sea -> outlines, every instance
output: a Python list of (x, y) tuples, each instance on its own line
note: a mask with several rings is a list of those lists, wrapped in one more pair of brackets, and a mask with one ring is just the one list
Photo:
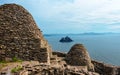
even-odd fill
[[(54, 52), (55, 51), (63, 52), (67, 53), (74, 44), (78, 43), (83, 44), (89, 53), (89, 54), (91, 58), (91, 59), (99, 61), (105, 63), (114, 65), (119, 66), (120, 66), (120, 34), (83, 34), (85, 35), (81, 34), (50, 34), (48, 35), (44, 35), (44, 37), (45, 37), (52, 48)], [(62, 43), (58, 41), (63, 37), (66, 37), (64, 36), (68, 36), (73, 40), (75, 41), (68, 43)]]

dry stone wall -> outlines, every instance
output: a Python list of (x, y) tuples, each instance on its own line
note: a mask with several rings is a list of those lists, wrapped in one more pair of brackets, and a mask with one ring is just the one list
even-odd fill
[(94, 67), (92, 63), (91, 62), (90, 56), (89, 55), (87, 51), (83, 45), (81, 44), (76, 44), (73, 46), (72, 47), (68, 53), (67, 52), (66, 58), (66, 62), (71, 65), (78, 66), (87, 66), (89, 70), (90, 70), (94, 71)]
[(44, 39), (42, 34), (40, 30), (37, 26), (30, 13), (25, 9), (22, 6), (14, 4), (6, 4), (1, 6), (0, 7), (0, 60), (8, 60), (8, 61), (15, 57), (16, 57), (23, 60), (39, 60), (41, 62), (48, 62), (48, 64), (50, 59), (49, 57), (51, 54), (51, 49), (46, 40)]

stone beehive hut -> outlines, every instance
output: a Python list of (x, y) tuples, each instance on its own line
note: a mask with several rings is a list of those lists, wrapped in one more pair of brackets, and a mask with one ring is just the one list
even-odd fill
[(6, 4), (1, 6), (0, 7), (0, 60), (10, 60), (15, 57), (24, 60), (39, 60), (41, 62), (49, 62), (50, 58), (49, 58), (51, 54), (51, 50), (45, 39), (44, 39), (40, 30), (37, 26), (30, 13), (21, 6), (20, 5), (12, 4)]
[(69, 65), (78, 66), (87, 66), (89, 70), (94, 70), (93, 63), (92, 65), (90, 57), (87, 51), (83, 45), (81, 44), (76, 44), (73, 46), (72, 47), (69, 52), (68, 52), (66, 56), (66, 60)]

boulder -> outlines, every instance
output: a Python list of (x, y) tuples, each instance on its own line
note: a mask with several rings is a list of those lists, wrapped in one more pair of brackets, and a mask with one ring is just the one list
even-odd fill
[(115, 66), (101, 62), (100, 62), (93, 60), (92, 61), (92, 62), (94, 66), (95, 72), (99, 73), (101, 75), (120, 75), (119, 67), (120, 68), (119, 66)]

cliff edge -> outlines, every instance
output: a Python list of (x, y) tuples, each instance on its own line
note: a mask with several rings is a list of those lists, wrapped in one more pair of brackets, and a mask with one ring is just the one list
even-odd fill
[[(107, 65), (103, 63), (96, 61), (91, 60), (91, 59), (87, 51), (83, 45), (81, 44), (75, 44), (75, 45), (71, 47), (70, 51), (66, 54), (67, 53), (56, 52), (52, 52), (52, 50), (48, 43), (44, 38), (40, 30), (37, 26), (37, 25), (33, 19), (32, 15), (25, 9), (21, 6), (16, 4), (6, 4), (0, 6), (0, 75), (120, 75), (120, 67), (117, 66)], [(14, 58), (22, 60), (22, 62), (13, 62), (13, 60)]]

